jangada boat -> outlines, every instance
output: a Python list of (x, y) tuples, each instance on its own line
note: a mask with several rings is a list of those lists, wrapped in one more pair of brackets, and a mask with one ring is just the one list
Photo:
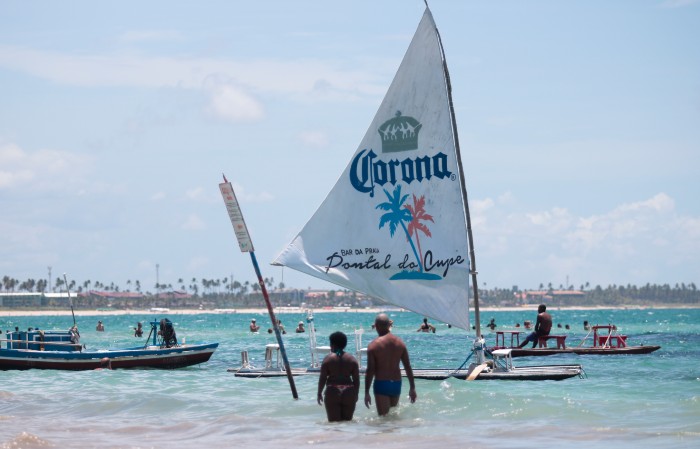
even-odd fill
[[(440, 380), (451, 378), (475, 380), (561, 380), (581, 374), (581, 365), (565, 365), (520, 367), (514, 368), (512, 364), (511, 349), (504, 349), (491, 352), (492, 360), (487, 361), (483, 367), (478, 369), (449, 369), (445, 368), (427, 369), (413, 368), (414, 377), (419, 379)], [(241, 353), (241, 367), (228, 369), (237, 377), (250, 378), (258, 378), (281, 377), (286, 376), (286, 372), (281, 362), (279, 344), (267, 344), (265, 350), (264, 366), (255, 367), (250, 363), (247, 350)], [(330, 353), (330, 346), (317, 346), (313, 314), (309, 311), (307, 315), (307, 326), (309, 338), (310, 360), (310, 366), (306, 368), (291, 368), (292, 376), (314, 375), (319, 376), (322, 357)], [(359, 363), (361, 374), (365, 371), (364, 361), (367, 349), (363, 347), (362, 340), (364, 332), (363, 328), (354, 331), (355, 345), (355, 356)], [(405, 370), (401, 373), (405, 377)]]
[(469, 379), (559, 379), (581, 375), (581, 365), (514, 368), (510, 359), (512, 350), (494, 354), (494, 359), (486, 361), (485, 342), (481, 336), (479, 321), (479, 304), (472, 230), (452, 99), (450, 79), (439, 34), (430, 10), (427, 8), (391, 85), (372, 122), (345, 170), (322, 204), (301, 231), (273, 262), (305, 273), (465, 330), (469, 331), (469, 277), (472, 281), (476, 326), (476, 339), (467, 353), (475, 356), (474, 363), (464, 370), (440, 369), (437, 378), (464, 376)]
[[(560, 335), (552, 335), (539, 341), (536, 347), (528, 347), (518, 348), (514, 343), (513, 336), (518, 335), (518, 342), (520, 331), (502, 331), (496, 332), (496, 344), (491, 350), (511, 349), (512, 357), (537, 356), (545, 356), (570, 353), (581, 355), (621, 355), (648, 354), (661, 348), (657, 345), (642, 345), (632, 346), (627, 343), (628, 336), (621, 334), (614, 324), (592, 326), (587, 334), (577, 346), (566, 347), (566, 336)], [(511, 347), (505, 347), (505, 333), (511, 334)], [(556, 347), (548, 347), (548, 341), (556, 340)], [(587, 343), (591, 337), (591, 343)]]
[(171, 322), (166, 319), (151, 322), (151, 332), (144, 346), (120, 349), (89, 350), (81, 343), (78, 331), (75, 325), (66, 331), (46, 330), (13, 331), (5, 333), (4, 347), (0, 347), (0, 370), (48, 369), (69, 370), (89, 370), (101, 368), (113, 369), (130, 368), (151, 368), (174, 369), (202, 363), (208, 361), (218, 346), (218, 343), (188, 344), (179, 344)]

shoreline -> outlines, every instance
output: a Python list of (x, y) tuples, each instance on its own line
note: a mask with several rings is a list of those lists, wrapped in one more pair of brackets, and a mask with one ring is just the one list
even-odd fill
[[(168, 309), (162, 308), (155, 310), (148, 309), (82, 310), (74, 311), (75, 316), (105, 316), (128, 315), (147, 315), (152, 314), (171, 315), (222, 314), (267, 314), (267, 308), (208, 309)], [(279, 307), (274, 309), (275, 314), (303, 314), (310, 309), (314, 314), (323, 313), (367, 313), (394, 312), (408, 312), (404, 309), (391, 306), (384, 308), (377, 307), (361, 309), (345, 308), (322, 308), (314, 309), (295, 307)], [(700, 304), (696, 305), (640, 305), (618, 306), (552, 306), (547, 310), (623, 310), (666, 309), (693, 309), (700, 308)], [(69, 310), (42, 310), (38, 309), (26, 310), (0, 310), (0, 316), (14, 317), (19, 316), (69, 316), (73, 313)], [(481, 307), (479, 312), (530, 312), (537, 309), (536, 303), (518, 307)]]

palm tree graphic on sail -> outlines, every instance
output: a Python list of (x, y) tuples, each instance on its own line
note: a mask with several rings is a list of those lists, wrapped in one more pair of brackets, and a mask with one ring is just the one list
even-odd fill
[(400, 184), (395, 187), (392, 195), (386, 189), (382, 189), (390, 201), (378, 204), (375, 208), (388, 211), (380, 217), (379, 229), (383, 228), (385, 224), (389, 224), (390, 235), (393, 237), (399, 225), (402, 227), (418, 264), (419, 272), (404, 270), (392, 276), (390, 280), (407, 279), (419, 279), (434, 280), (443, 279), (438, 275), (424, 272), (424, 268), (420, 256), (417, 251), (410, 234), (405, 223), (411, 223), (414, 219), (410, 208), (403, 206), (409, 195), (401, 195), (401, 186)]
[(432, 215), (427, 214), (425, 210), (425, 196), (422, 196), (418, 199), (414, 193), (413, 196), (413, 205), (408, 204), (403, 206), (410, 211), (412, 218), (408, 225), (408, 235), (415, 235), (420, 260), (423, 260), (423, 254), (420, 243), (419, 232), (422, 232), (425, 236), (429, 238), (432, 236), (429, 228), (421, 221), (429, 221), (434, 223)]

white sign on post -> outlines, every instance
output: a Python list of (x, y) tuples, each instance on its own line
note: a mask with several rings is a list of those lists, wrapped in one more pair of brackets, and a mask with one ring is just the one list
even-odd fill
[(232, 186), (230, 182), (224, 182), (219, 185), (222, 196), (226, 206), (227, 211), (234, 229), (235, 234), (242, 252), (253, 252), (254, 248), (239, 205)]

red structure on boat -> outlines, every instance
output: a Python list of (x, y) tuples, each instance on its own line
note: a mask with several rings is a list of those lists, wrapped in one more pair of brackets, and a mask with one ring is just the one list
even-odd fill
[[(640, 354), (648, 354), (661, 348), (657, 345), (628, 346), (627, 341), (628, 336), (619, 334), (616, 325), (593, 325), (588, 333), (577, 346), (566, 346), (566, 335), (551, 335), (539, 338), (537, 347), (527, 347), (519, 348), (520, 338), (519, 340), (520, 331), (496, 331), (496, 345), (490, 350), (511, 349), (511, 357), (536, 356), (545, 356), (558, 354), (601, 355)], [(547, 342), (550, 338), (556, 340), (556, 346), (548, 347)], [(593, 332), (592, 341), (592, 346), (583, 346)], [(506, 346), (506, 334), (510, 334), (510, 347)]]

